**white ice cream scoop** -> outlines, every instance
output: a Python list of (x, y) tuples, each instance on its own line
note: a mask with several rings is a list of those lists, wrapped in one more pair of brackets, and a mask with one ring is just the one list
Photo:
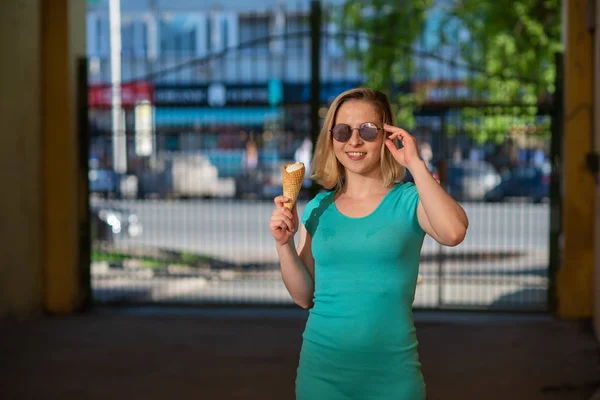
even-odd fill
[(300, 162), (296, 162), (292, 164), (291, 164), (286, 167), (286, 172), (291, 173), (304, 167), (304, 164)]

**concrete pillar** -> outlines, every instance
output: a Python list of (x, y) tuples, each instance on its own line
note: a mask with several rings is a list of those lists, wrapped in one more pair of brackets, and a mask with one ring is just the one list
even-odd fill
[[(594, 118), (594, 126), (595, 148), (596, 153), (600, 155), (600, 1), (596, 0), (595, 15), (594, 61)], [(594, 287), (594, 324), (596, 336), (600, 342), (600, 185), (596, 185), (595, 222), (595, 264)], [(600, 391), (598, 395), (600, 399)]]
[(586, 156), (592, 149), (592, 78), (593, 74), (592, 37), (588, 30), (586, 22), (587, 12), (587, 0), (563, 0), (565, 54), (564, 59), (564, 147), (563, 172), (564, 182), (563, 205), (563, 225), (564, 247), (562, 264), (557, 274), (558, 316), (565, 318), (588, 318), (592, 317), (593, 299), (594, 227), (594, 204), (595, 198), (594, 177), (587, 168)]
[(45, 280), (44, 303), (47, 310), (54, 313), (62, 313), (74, 311), (83, 303), (81, 290), (80, 267), (90, 267), (79, 265), (79, 242), (78, 221), (82, 210), (77, 198), (81, 184), (78, 167), (77, 86), (77, 59), (86, 55), (86, 37), (85, 20), (86, 2), (79, 0), (42, 0), (42, 47), (42, 120), (43, 154), (42, 159), (44, 190), (44, 272)]
[(85, 55), (85, 0), (12, 0), (0, 2), (0, 121), (3, 133), (0, 137), (0, 182), (2, 189), (0, 202), (0, 317), (12, 315), (21, 318), (39, 315), (46, 311), (54, 313), (72, 312), (82, 305), (80, 276), (78, 220), (83, 212), (78, 194), (82, 183), (77, 164), (78, 151), (76, 117), (76, 58)]
[(41, 155), (42, 147), (41, 125), (41, 45), (40, 8), (39, 1), (18, 1), (0, 2), (0, 125), (2, 129), (0, 136), (0, 184), (2, 188), (0, 199), (0, 275), (0, 315), (26, 316), (39, 313), (42, 306), (42, 266), (43, 260)]

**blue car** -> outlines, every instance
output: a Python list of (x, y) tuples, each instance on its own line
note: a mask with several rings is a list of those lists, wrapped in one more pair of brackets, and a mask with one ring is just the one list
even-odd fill
[(117, 191), (119, 178), (118, 174), (111, 170), (107, 169), (90, 169), (88, 173), (89, 187), (90, 193), (95, 193), (100, 194), (106, 197), (113, 195), (117, 196)]
[(537, 203), (547, 201), (549, 197), (550, 187), (550, 173), (549, 168), (542, 168), (531, 166), (518, 167), (504, 174), (500, 183), (495, 187), (485, 194), (485, 201), (492, 202), (500, 202), (512, 198), (528, 199)]

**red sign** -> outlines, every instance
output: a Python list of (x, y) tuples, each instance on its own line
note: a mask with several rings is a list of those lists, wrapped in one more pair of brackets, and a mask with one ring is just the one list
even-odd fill
[[(122, 107), (126, 108), (130, 108), (143, 101), (149, 101), (150, 103), (154, 103), (154, 84), (147, 82), (133, 82), (131, 83), (125, 83), (121, 85), (121, 99)], [(112, 104), (112, 86), (109, 84), (90, 84), (88, 92), (88, 105), (91, 107), (110, 107)]]

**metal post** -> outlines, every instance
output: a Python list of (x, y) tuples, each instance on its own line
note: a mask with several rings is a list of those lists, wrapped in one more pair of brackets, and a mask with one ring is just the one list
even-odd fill
[[(447, 190), (447, 159), (449, 156), (447, 140), (446, 123), (446, 112), (445, 108), (440, 116), (440, 144), (442, 157), (438, 164), (438, 174), (440, 179), (440, 183), (442, 187)], [(438, 308), (443, 307), (443, 274), (444, 258), (445, 258), (443, 245), (439, 244), (438, 247), (437, 262), (438, 266), (437, 270), (438, 294)]]
[(552, 108), (551, 129), (550, 159), (551, 163), (550, 198), (550, 232), (549, 255), (549, 268), (548, 272), (549, 278), (548, 293), (547, 297), (548, 307), (550, 311), (555, 311), (557, 307), (556, 280), (556, 274), (560, 266), (561, 253), (560, 250), (560, 240), (562, 232), (561, 178), (562, 162), (562, 158), (563, 114), (563, 58), (561, 54), (557, 54), (555, 58), (555, 66), (556, 70), (555, 79), (555, 92), (553, 98)]
[(109, 0), (109, 7), (110, 35), (110, 54), (111, 76), (111, 93), (112, 115), (113, 165), (114, 171), (120, 174), (126, 172), (127, 168), (127, 157), (124, 116), (122, 108), (121, 89), (121, 29), (120, 0)]
[[(321, 34), (322, 14), (320, 0), (311, 0), (310, 24), (311, 28), (311, 91), (310, 114), (310, 120), (311, 138), (313, 145), (313, 149), (315, 149), (317, 140), (320, 130), (319, 107), (320, 109), (320, 60), (321, 38)], [(315, 183), (311, 187), (311, 197), (315, 196), (319, 189)]]
[(82, 295), (81, 304), (83, 309), (89, 309), (92, 301), (91, 278), (91, 218), (89, 198), (89, 177), (88, 179), (89, 167), (88, 161), (89, 155), (89, 125), (88, 102), (88, 62), (87, 58), (79, 58), (77, 65), (77, 117), (78, 131), (77, 133), (79, 158), (78, 185), (77, 191), (78, 195), (78, 227), (80, 240), (79, 243), (79, 278), (80, 292)]

